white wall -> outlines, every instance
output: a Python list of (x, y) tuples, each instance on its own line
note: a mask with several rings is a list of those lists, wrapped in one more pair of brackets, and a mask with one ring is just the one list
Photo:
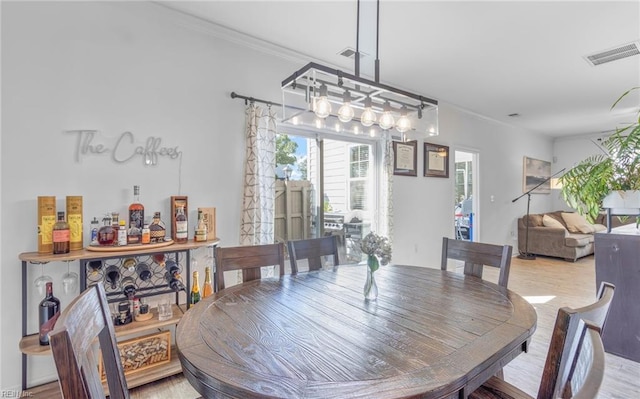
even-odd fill
[[(2, 128), (1, 159), (2, 203), (1, 251), (3, 274), (0, 284), (2, 352), (0, 387), (13, 390), (20, 386), (20, 354), (18, 347), (21, 315), (20, 264), (17, 254), (36, 250), (36, 200), (38, 195), (55, 195), (62, 211), (65, 195), (83, 195), (85, 221), (113, 210), (123, 212), (132, 199), (132, 185), (141, 184), (141, 198), (149, 213), (158, 210), (167, 215), (170, 195), (188, 195), (192, 220), (197, 206), (217, 206), (217, 230), (224, 246), (238, 242), (243, 156), (244, 105), (228, 97), (231, 91), (276, 101), (280, 98), (280, 81), (305, 63), (220, 39), (203, 23), (169, 14), (166, 10), (148, 3), (102, 2), (2, 3)], [(480, 236), (485, 242), (510, 243), (516, 217), (526, 212), (525, 202), (510, 203), (522, 190), (522, 156), (551, 159), (551, 140), (476, 117), (443, 103), (440, 113), (440, 136), (426, 141), (448, 145), (454, 149), (477, 150), (480, 154)], [(397, 177), (394, 183), (395, 219), (394, 262), (438, 267), (442, 235), (453, 236), (453, 179), (422, 178), (422, 146), (419, 142), (418, 177)], [(159, 137), (166, 146), (178, 146), (184, 155), (182, 161), (162, 159), (156, 167), (145, 167), (140, 160), (117, 165), (106, 157), (85, 157), (80, 163), (74, 160), (74, 141), (63, 131), (73, 129), (99, 129), (101, 140), (110, 143), (124, 131), (132, 131), (140, 142), (148, 137)], [(55, 375), (50, 357), (29, 357), (30, 384), (47, 381)], [(31, 288), (28, 296), (29, 328), (32, 333), (37, 327), (36, 307), (40, 298)], [(54, 287), (59, 287), (66, 264), (47, 264), (46, 269), (54, 278)], [(549, 210), (550, 196), (536, 196), (532, 202), (532, 211)], [(29, 265), (28, 286), (40, 274), (40, 266)], [(56, 290), (64, 305), (73, 297)]]

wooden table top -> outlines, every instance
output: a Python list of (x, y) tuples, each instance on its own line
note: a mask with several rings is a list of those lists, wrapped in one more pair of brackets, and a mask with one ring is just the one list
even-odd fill
[(497, 285), (475, 278), (431, 268), (391, 265), (380, 268), (375, 274), (380, 294), (377, 301), (365, 302), (363, 294), (367, 266), (343, 266), (330, 270), (326, 270), (255, 281), (228, 288), (200, 302), (184, 315), (177, 328), (176, 341), (185, 376), (204, 397), (273, 398), (432, 398), (457, 397), (459, 391), (466, 395), (526, 348), (526, 343), (534, 332), (537, 318), (534, 308), (520, 296)]

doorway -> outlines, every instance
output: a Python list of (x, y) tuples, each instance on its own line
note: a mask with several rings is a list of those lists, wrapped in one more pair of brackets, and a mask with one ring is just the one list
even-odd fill
[(461, 240), (474, 241), (478, 241), (479, 221), (477, 196), (477, 153), (460, 150), (455, 150), (454, 166), (455, 185), (454, 194), (454, 226), (455, 238)]

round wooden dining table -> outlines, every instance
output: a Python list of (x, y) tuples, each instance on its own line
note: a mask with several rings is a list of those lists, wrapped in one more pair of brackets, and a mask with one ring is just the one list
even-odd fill
[(337, 266), (331, 269), (252, 281), (225, 289), (203, 300), (186, 312), (177, 327), (176, 343), (184, 374), (197, 391), (206, 398), (454, 398), (465, 397), (519, 354), (525, 351), (536, 326), (537, 319), (535, 309), (518, 294), (481, 279), (432, 268), (392, 265), (382, 267), (374, 274), (380, 292), (376, 301), (365, 301), (363, 294), (367, 266)]

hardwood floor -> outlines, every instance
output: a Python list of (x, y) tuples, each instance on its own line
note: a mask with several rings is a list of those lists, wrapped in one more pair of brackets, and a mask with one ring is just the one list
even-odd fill
[[(558, 308), (563, 306), (578, 307), (586, 305), (594, 301), (596, 292), (594, 258), (590, 256), (573, 263), (551, 258), (540, 257), (532, 261), (526, 261), (513, 257), (509, 282), (509, 288), (527, 298), (535, 306), (538, 316), (538, 326), (531, 343), (529, 352), (518, 357), (504, 369), (505, 379), (535, 397), (546, 357), (551, 332)], [(606, 374), (599, 398), (606, 399), (623, 399), (640, 397), (640, 364), (614, 355), (606, 354)], [(131, 390), (131, 399), (162, 399), (166, 398), (185, 399), (192, 399), (200, 396), (182, 376), (175, 376)], [(485, 268), (485, 278), (497, 283), (498, 275), (497, 269)]]

